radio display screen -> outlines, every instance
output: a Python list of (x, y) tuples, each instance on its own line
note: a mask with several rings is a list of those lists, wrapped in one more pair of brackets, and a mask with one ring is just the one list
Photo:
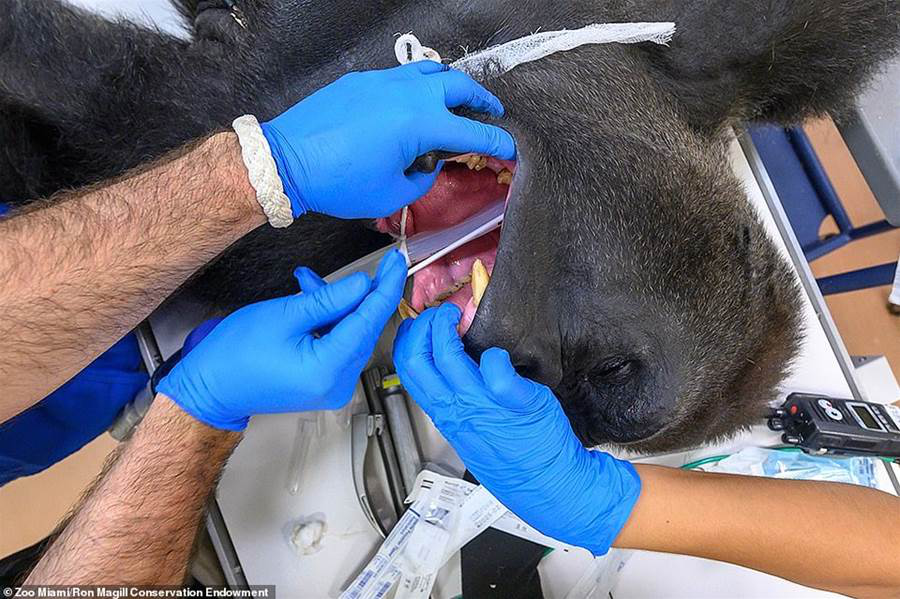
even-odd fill
[(858, 405), (850, 405), (849, 407), (853, 410), (865, 427), (871, 430), (883, 430), (883, 428), (880, 424), (874, 417), (870, 410), (866, 406)]

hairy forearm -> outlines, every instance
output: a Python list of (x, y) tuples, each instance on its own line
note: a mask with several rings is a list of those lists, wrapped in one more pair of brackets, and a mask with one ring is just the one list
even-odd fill
[(207, 502), (225, 462), (240, 438), (240, 434), (212, 429), (188, 416), (166, 397), (158, 396), (147, 416), (130, 440), (122, 446), (69, 522), (29, 576), (26, 584), (178, 585), (185, 580), (189, 560)]
[(0, 409), (0, 423), (29, 407), (57, 388), (137, 324), (193, 274), (236, 240), (265, 222), (242, 162), (236, 135), (223, 132), (148, 169), (110, 184), (64, 195), (17, 216), (0, 221), (0, 382), (3, 393)]
[[(872, 489), (834, 483), (784, 480), (683, 471), (651, 465), (635, 465), (643, 482), (642, 494), (629, 521), (615, 543), (619, 547), (697, 556), (736, 564), (782, 577), (804, 585), (856, 596), (883, 596), (886, 589), (900, 590), (900, 499)], [(786, 549), (786, 542), (803, 538), (803, 549)]]

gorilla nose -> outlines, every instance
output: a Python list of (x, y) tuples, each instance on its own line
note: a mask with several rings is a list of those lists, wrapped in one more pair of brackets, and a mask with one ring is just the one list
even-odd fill
[(530, 352), (515, 351), (511, 355), (513, 363), (518, 373), (522, 376), (536, 381), (552, 388), (560, 384), (562, 377), (562, 371), (559, 359), (550, 359), (545, 356), (538, 356)]
[(477, 320), (463, 340), (467, 351), (475, 360), (479, 359), (482, 353), (492, 347), (501, 347), (509, 352), (513, 364), (521, 376), (534, 380), (551, 388), (557, 386), (561, 381), (563, 376), (561, 355), (558, 344), (550, 332), (535, 329), (523, 334), (517, 334), (511, 330), (499, 330), (491, 326), (480, 326)]

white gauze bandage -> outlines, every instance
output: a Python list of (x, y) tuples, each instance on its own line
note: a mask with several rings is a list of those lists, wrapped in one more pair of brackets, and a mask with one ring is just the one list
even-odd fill
[[(586, 45), (615, 43), (628, 44), (648, 42), (665, 45), (672, 39), (676, 28), (673, 22), (638, 22), (634, 23), (613, 23), (593, 24), (579, 29), (539, 32), (465, 56), (449, 65), (474, 77), (497, 76), (510, 71), (519, 65), (538, 60), (559, 52), (567, 51)], [(426, 59), (440, 61), (439, 55), (433, 50), (423, 46), (413, 34), (400, 35), (395, 45), (395, 53), (401, 64)]]
[(565, 52), (585, 45), (614, 43), (627, 44), (649, 42), (665, 45), (671, 40), (675, 32), (675, 24), (667, 22), (615, 23), (593, 24), (580, 29), (545, 32), (540, 32), (468, 55), (455, 62), (451, 66), (472, 76), (479, 74), (495, 76), (508, 72), (520, 65), (538, 60), (559, 52)]
[(235, 119), (232, 126), (238, 137), (242, 150), (242, 158), (247, 169), (250, 182), (257, 194), (257, 199), (271, 225), (276, 228), (285, 228), (291, 225), (294, 219), (290, 200), (286, 195), (269, 145), (256, 118), (250, 114)]

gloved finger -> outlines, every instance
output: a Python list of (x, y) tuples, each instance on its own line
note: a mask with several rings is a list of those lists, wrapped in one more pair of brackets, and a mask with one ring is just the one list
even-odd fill
[(466, 118), (448, 114), (447, 121), (435, 130), (434, 134), (430, 136), (425, 134), (423, 141), (426, 147), (420, 149), (422, 154), (438, 149), (450, 152), (473, 153), (491, 156), (504, 160), (514, 160), (516, 156), (516, 145), (512, 136), (502, 128)]
[(297, 280), (301, 290), (304, 293), (311, 294), (326, 286), (328, 284), (313, 271), (306, 267), (301, 266), (296, 268), (294, 271), (294, 275)]
[(438, 309), (438, 313), (432, 324), (432, 337), (434, 361), (439, 371), (443, 377), (458, 394), (466, 396), (466, 391), (476, 392), (484, 389), (484, 382), (477, 366), (465, 351), (462, 341), (459, 336), (457, 329), (461, 315), (459, 308), (452, 304), (446, 303)]
[[(405, 258), (401, 252), (397, 249), (393, 249), (385, 255), (380, 264), (374, 279), (374, 288), (378, 288), (383, 284), (396, 284), (398, 280), (402, 280), (400, 291), (401, 298), (407, 277), (407, 268)], [(399, 296), (396, 303), (399, 304)], [(391, 309), (396, 309), (396, 305)]]
[(332, 284), (323, 287), (310, 294), (305, 293), (287, 298), (286, 309), (289, 318), (294, 318), (305, 333), (315, 331), (342, 319), (359, 307), (371, 289), (372, 282), (369, 276), (364, 273), (356, 273)]
[[(364, 298), (357, 308), (336, 324), (332, 331), (319, 340), (318, 347), (322, 352), (329, 353), (347, 354), (354, 357), (370, 355), (387, 323), (396, 310), (402, 297), (407, 277), (407, 268), (404, 256), (398, 250), (392, 250), (383, 259), (376, 276), (373, 290)], [(347, 353), (352, 348), (352, 354)]]
[(186, 357), (190, 353), (225, 319), (220, 317), (207, 320), (193, 329), (186, 339), (182, 348), (182, 358)]
[(545, 396), (552, 396), (551, 392), (545, 387), (535, 382), (520, 376), (512, 365), (509, 353), (500, 348), (490, 348), (482, 354), (480, 362), (480, 370), (485, 384), (499, 404), (510, 409), (520, 411), (527, 411), (537, 408)]
[(414, 320), (407, 320), (401, 326), (394, 344), (394, 360), (397, 373), (415, 401), (434, 419), (438, 410), (452, 403), (454, 394), (434, 362), (433, 352), (432, 323), (437, 315), (437, 309), (428, 309)]
[(413, 62), (397, 67), (393, 69), (401, 72), (406, 71), (411, 71), (425, 75), (429, 75), (443, 72), (449, 70), (450, 66), (430, 60), (421, 60), (419, 61)]
[(395, 371), (400, 379), (403, 386), (411, 397), (415, 400), (420, 397), (426, 397), (425, 390), (410, 376), (406, 366), (410, 361), (404, 360), (404, 367), (398, 365), (397, 355), (398, 347), (398, 341), (401, 337), (406, 338), (409, 334), (409, 330), (416, 320), (408, 319), (400, 323), (397, 335), (395, 339), (393, 351), (393, 358)]
[(503, 117), (505, 110), (499, 99), (469, 76), (461, 71), (451, 69), (446, 72), (438, 75), (444, 87), (445, 104), (447, 108), (465, 107), (481, 113), (487, 113), (497, 118)]

